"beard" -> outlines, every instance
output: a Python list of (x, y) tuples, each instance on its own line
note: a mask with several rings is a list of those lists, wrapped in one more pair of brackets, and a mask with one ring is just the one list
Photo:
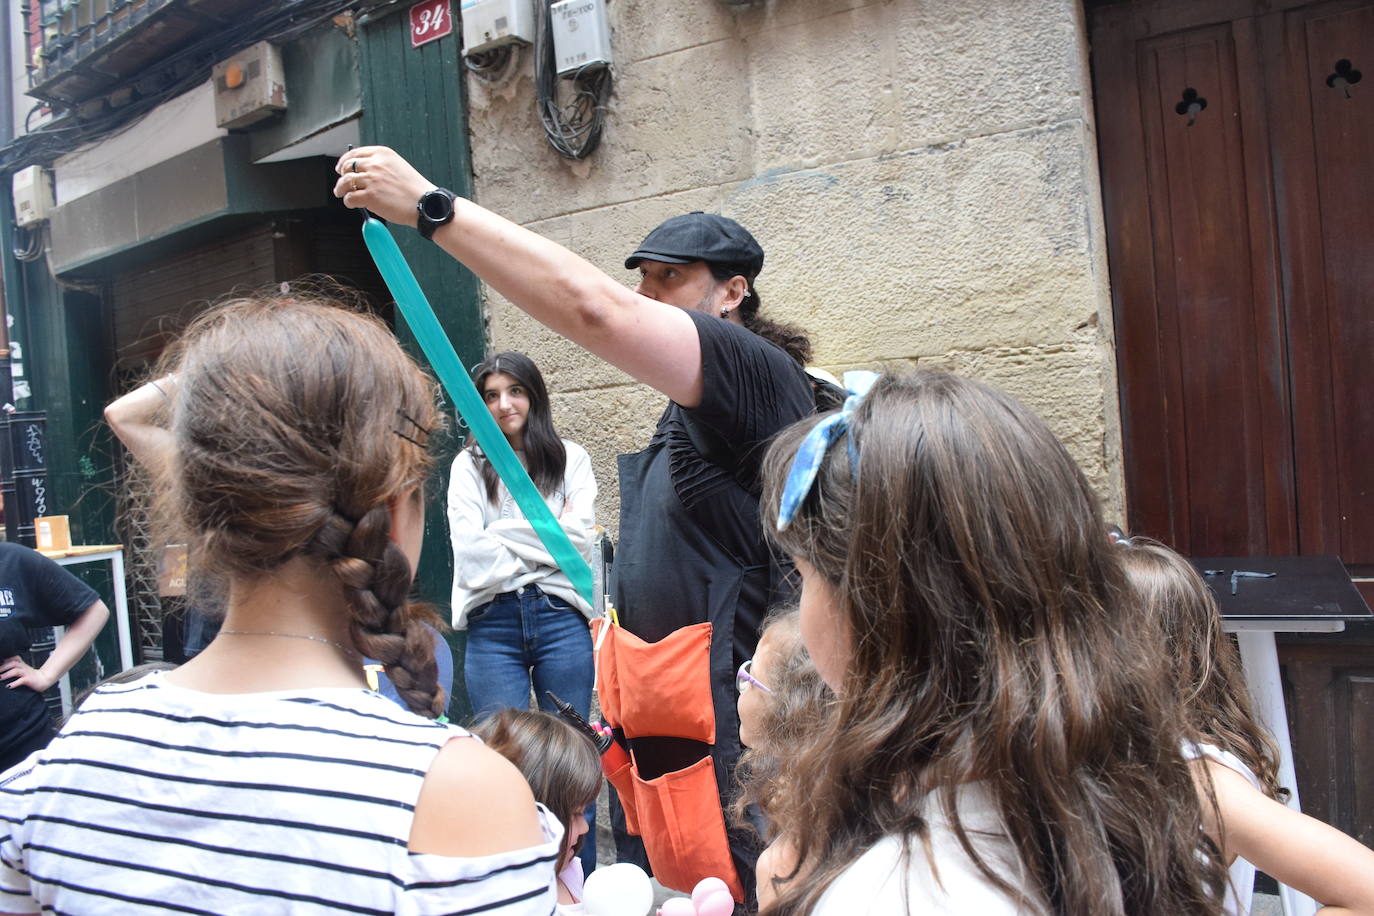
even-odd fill
[(709, 289), (698, 303), (694, 306), (693, 310), (707, 314), (717, 314), (716, 297), (719, 288), (719, 284), (715, 284)]

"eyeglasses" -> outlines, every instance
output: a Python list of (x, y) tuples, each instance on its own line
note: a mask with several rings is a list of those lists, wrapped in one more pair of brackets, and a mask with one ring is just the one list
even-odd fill
[(752, 687), (756, 687), (769, 694), (774, 692), (752, 675), (750, 671), (753, 659), (749, 659), (742, 663), (736, 674), (736, 682), (737, 690), (742, 694)]

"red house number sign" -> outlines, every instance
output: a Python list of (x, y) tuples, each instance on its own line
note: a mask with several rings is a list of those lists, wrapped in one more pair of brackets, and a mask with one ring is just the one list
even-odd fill
[(417, 47), (452, 33), (453, 26), (450, 0), (425, 0), (409, 8), (412, 48)]

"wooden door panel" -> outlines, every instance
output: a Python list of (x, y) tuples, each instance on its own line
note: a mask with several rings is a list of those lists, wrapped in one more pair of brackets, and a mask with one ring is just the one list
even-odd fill
[[(1285, 117), (1274, 119), (1274, 157), (1283, 169), (1279, 186), (1279, 228), (1285, 254), (1284, 295), (1290, 345), (1295, 461), (1299, 499), (1300, 547), (1304, 553), (1336, 553), (1361, 572), (1374, 565), (1374, 514), (1368, 510), (1374, 495), (1374, 404), (1374, 371), (1370, 357), (1374, 350), (1374, 151), (1374, 3), (1345, 0), (1272, 16), (1268, 41), (1278, 63), (1270, 79), (1272, 100)], [(1333, 79), (1342, 60), (1370, 77), (1344, 87)]]
[[(1162, 537), (1187, 554), (1226, 549), (1241, 554), (1281, 553), (1293, 549), (1291, 454), (1277, 294), (1263, 102), (1254, 73), (1258, 49), (1250, 21), (1185, 29), (1166, 36), (1122, 42), (1113, 50), (1134, 61), (1134, 72), (1118, 64), (1096, 68), (1099, 96), (1109, 93), (1132, 104), (1100, 111), (1104, 160), (1130, 147), (1143, 150), (1138, 171), (1124, 167), (1103, 176), (1113, 234), (1109, 236), (1127, 454), (1131, 529)], [(1094, 43), (1095, 60), (1107, 64), (1109, 51)], [(1206, 107), (1180, 114), (1191, 99)], [(1133, 223), (1129, 238), (1115, 230)]]
[(1374, 784), (1368, 777), (1368, 755), (1374, 746), (1374, 627), (1354, 625), (1351, 633), (1331, 636), (1281, 636), (1280, 655), (1288, 685), (1287, 702), (1300, 794), (1304, 811), (1352, 835), (1367, 845), (1374, 845)]

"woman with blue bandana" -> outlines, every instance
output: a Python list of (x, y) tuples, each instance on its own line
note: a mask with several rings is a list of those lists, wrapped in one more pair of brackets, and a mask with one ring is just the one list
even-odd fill
[(1163, 634), (1131, 594), (1089, 483), (1044, 422), (1011, 397), (980, 383), (935, 371), (883, 377), (838, 413), (799, 423), (774, 438), (764, 462), (764, 509), (769, 529), (800, 573), (799, 628), (809, 656), (836, 698), (823, 725), (778, 751), (787, 786), (768, 801), (772, 828), (785, 839), (762, 868), (770, 916), (885, 916), (896, 913), (1065, 916), (1219, 912), (1227, 865), (1203, 836), (1205, 806), (1183, 752), (1184, 716)]
[[(648, 447), (619, 459), (621, 510), (613, 595), (621, 625), (612, 632), (638, 644), (615, 657), (645, 659), (686, 646), (685, 677), (662, 677), (658, 661), (620, 662), (615, 679), (622, 703), (602, 688), (601, 707), (634, 757), (632, 772), (612, 776), (632, 823), (642, 833), (650, 865), (663, 883), (688, 892), (700, 877), (722, 876), (740, 901), (750, 896), (756, 847), (746, 831), (727, 833), (720, 800), (732, 794), (732, 772), (739, 753), (734, 671), (753, 654), (767, 608), (793, 596), (790, 569), (769, 546), (759, 521), (760, 463), (766, 444), (780, 429), (815, 412), (815, 393), (802, 364), (810, 346), (801, 333), (760, 318), (754, 280), (763, 266), (763, 252), (753, 236), (731, 219), (701, 212), (672, 218), (654, 230), (625, 263), (641, 273), (638, 290), (631, 290), (565, 248), (437, 187), (390, 149), (365, 146), (340, 158), (335, 192), (349, 207), (364, 207), (392, 222), (413, 226), (472, 270), (497, 292), (536, 319), (669, 397)], [(656, 793), (669, 783), (692, 798), (689, 830), (677, 805), (673, 823), (659, 824)]]

